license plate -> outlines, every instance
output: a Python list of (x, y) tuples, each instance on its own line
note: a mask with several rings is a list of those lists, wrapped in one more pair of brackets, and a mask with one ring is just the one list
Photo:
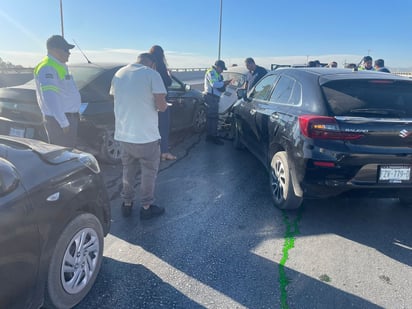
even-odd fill
[(396, 182), (409, 181), (410, 179), (410, 167), (408, 166), (383, 166), (380, 168), (379, 179), (380, 181), (391, 182)]
[(10, 136), (20, 137), (24, 137), (25, 135), (25, 129), (19, 128), (15, 128), (11, 127), (9, 133)]

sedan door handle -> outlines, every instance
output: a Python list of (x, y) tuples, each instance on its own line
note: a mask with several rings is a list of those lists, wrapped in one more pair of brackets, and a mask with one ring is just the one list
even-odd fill
[(250, 113), (252, 116), (256, 114), (257, 110), (256, 112), (256, 109), (250, 109)]
[(279, 115), (276, 111), (274, 114), (273, 112), (270, 116), (270, 121), (273, 122), (277, 121), (279, 119)]

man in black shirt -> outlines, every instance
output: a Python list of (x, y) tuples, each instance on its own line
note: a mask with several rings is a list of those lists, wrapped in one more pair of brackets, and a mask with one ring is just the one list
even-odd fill
[(266, 75), (267, 71), (266, 69), (260, 66), (256, 65), (254, 59), (249, 57), (245, 59), (245, 63), (247, 68), (249, 71), (248, 75), (247, 75), (245, 88), (249, 91), (264, 75)]

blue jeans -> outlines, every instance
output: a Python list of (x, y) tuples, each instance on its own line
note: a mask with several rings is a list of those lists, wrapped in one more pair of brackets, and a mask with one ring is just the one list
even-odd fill
[(140, 175), (140, 202), (141, 206), (150, 205), (154, 202), (154, 198), (155, 184), (160, 162), (160, 150), (159, 141), (152, 142), (141, 144), (137, 144), (124, 142), (120, 142), (122, 152), (121, 157), (123, 168), (123, 174), (122, 178), (123, 186), (121, 193), (121, 196), (125, 203), (133, 202), (135, 195), (135, 185), (136, 175), (140, 166), (141, 177)]
[(160, 148), (161, 153), (168, 153), (169, 151), (169, 144), (170, 124), (170, 107), (169, 107), (163, 112), (158, 112), (158, 122), (159, 132), (161, 137)]

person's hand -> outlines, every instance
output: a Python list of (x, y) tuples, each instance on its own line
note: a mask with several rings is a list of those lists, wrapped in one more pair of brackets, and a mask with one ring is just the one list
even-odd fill
[(62, 128), (64, 134), (65, 132), (65, 134), (69, 133), (69, 126), (65, 127)]

